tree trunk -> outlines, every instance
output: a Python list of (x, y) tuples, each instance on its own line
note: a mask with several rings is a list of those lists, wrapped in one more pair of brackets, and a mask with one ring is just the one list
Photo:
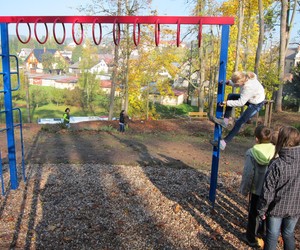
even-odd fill
[(282, 110), (283, 88), (284, 81), (285, 63), (285, 56), (288, 49), (289, 42), (292, 29), (296, 13), (296, 9), (298, 2), (299, 1), (294, 1), (294, 5), (292, 11), (292, 15), (291, 19), (289, 18), (291, 9), (290, 6), (290, 0), (282, 0), (281, 20), (280, 27), (280, 46), (279, 67), (279, 71), (280, 73), (279, 78), (282, 84), (280, 85), (276, 96), (275, 111), (277, 112), (281, 112)]
[[(239, 18), (238, 27), (238, 31), (236, 45), (235, 57), (234, 72), (237, 71), (238, 71), (239, 59), (239, 53), (241, 45), (241, 40), (243, 27), (244, 21), (244, 0), (240, 0), (242, 1), (239, 1), (239, 7), (238, 14)], [(233, 109), (231, 115), (233, 117), (235, 117), (235, 109)], [(236, 88), (234, 87), (232, 87), (232, 93), (234, 93), (236, 92)]]
[(26, 98), (26, 102), (27, 118), (27, 122), (30, 123), (31, 123), (30, 107), (30, 102), (29, 87), (29, 83), (27, 75), (26, 74), (24, 78), (25, 84)]
[(263, 6), (263, 2), (262, 0), (258, 0), (259, 14), (259, 25), (260, 27), (259, 32), (258, 45), (257, 47), (255, 60), (254, 73), (258, 74), (259, 65), (261, 53), (262, 52), (262, 48), (264, 40), (264, 16), (263, 11), (264, 13)]
[(278, 90), (276, 95), (275, 110), (277, 112), (281, 112), (282, 110), (282, 105), (283, 85), (284, 79), (285, 63), (285, 59), (286, 45), (287, 27), (288, 19), (287, 21), (288, 5), (288, 1), (286, 0), (281, 0), (281, 4), (280, 27), (280, 39), (279, 60), (278, 66), (279, 72), (279, 79), (281, 83)]
[(125, 78), (124, 95), (124, 109), (126, 113), (128, 113), (129, 99), (129, 86), (128, 82), (129, 70), (129, 66), (130, 48), (130, 44), (129, 29), (129, 25), (126, 25), (126, 31), (127, 35), (126, 40), (126, 59)]
[[(117, 78), (119, 55), (119, 46), (115, 46), (114, 53), (114, 61), (112, 77), (112, 81), (110, 97), (109, 114), (108, 120), (112, 120), (114, 112), (114, 104), (115, 92), (118, 76)], [(121, 0), (118, 0), (118, 15), (121, 15)]]
[[(202, 37), (198, 37), (198, 39), (201, 39), (198, 53), (199, 53), (199, 76), (198, 95), (198, 104), (199, 112), (203, 112), (204, 108), (204, 86), (203, 88), (205, 77), (205, 61), (206, 61), (204, 57), (205, 55), (204, 51), (205, 49), (203, 45), (203, 39), (200, 38)], [(198, 1), (197, 6), (197, 11), (199, 11), (199, 14), (202, 14), (204, 10), (205, 2), (203, 1)], [(202, 36), (203, 38), (203, 34), (199, 34)]]
[(239, 2), (239, 6), (238, 15), (239, 19), (238, 26), (238, 31), (236, 45), (235, 58), (234, 71), (238, 71), (239, 59), (239, 53), (241, 45), (242, 29), (243, 29), (244, 19), (244, 0), (240, 1)]

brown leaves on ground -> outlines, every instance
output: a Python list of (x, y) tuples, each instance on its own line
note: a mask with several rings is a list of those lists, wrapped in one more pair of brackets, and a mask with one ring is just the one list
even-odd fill
[[(1, 197), (0, 209), (0, 249), (16, 248), (23, 249), (249, 249), (245, 243), (240, 240), (245, 230), (247, 217), (247, 200), (237, 193), (240, 180), (234, 173), (219, 174), (219, 183), (214, 210), (208, 198), (210, 181), (210, 175), (208, 171), (201, 171), (186, 167), (176, 169), (164, 166), (119, 166), (95, 164), (63, 164), (53, 165), (45, 164), (39, 165), (27, 165), (28, 180), (25, 184), (21, 180), (19, 190), (9, 191), (6, 195)], [(299, 247), (299, 232), (297, 228), (297, 243)], [(8, 173), (5, 168), (5, 179), (8, 180)], [(228, 183), (231, 189), (228, 193)]]

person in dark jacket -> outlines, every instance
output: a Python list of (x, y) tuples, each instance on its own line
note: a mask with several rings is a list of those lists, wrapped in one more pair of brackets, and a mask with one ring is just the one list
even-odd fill
[(120, 132), (124, 133), (125, 131), (125, 125), (126, 125), (125, 121), (126, 117), (125, 110), (123, 110), (120, 112), (119, 123), (119, 128)]
[(262, 220), (267, 220), (267, 230), (264, 248), (266, 250), (272, 250), (276, 249), (278, 238), (281, 231), (285, 250), (295, 250), (295, 243), (294, 230), (300, 215), (300, 132), (296, 128), (289, 126), (280, 128), (277, 143), (275, 147), (275, 154), (269, 166), (264, 182), (258, 205), (258, 214)]
[(63, 116), (63, 121), (64, 125), (68, 128), (70, 128), (70, 110), (71, 109), (67, 108), (66, 107), (65, 112)]
[(257, 211), (257, 206), (258, 202), (261, 192), (264, 180), (268, 165), (270, 161), (274, 155), (275, 151), (275, 145), (271, 141), (273, 131), (269, 128), (263, 125), (259, 125), (261, 126), (256, 127), (254, 134), (255, 134), (256, 144), (246, 152), (244, 167), (240, 189), (240, 193), (245, 196), (249, 195), (249, 206), (247, 227), (246, 234), (243, 239), (249, 246), (254, 247), (259, 247), (257, 239), (258, 235), (259, 223)]

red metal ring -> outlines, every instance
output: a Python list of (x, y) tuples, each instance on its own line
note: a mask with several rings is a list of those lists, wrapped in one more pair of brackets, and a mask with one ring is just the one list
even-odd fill
[(177, 24), (177, 40), (176, 38), (177, 47), (181, 46), (180, 45), (180, 19), (178, 19)]
[[(118, 23), (118, 19), (115, 19), (113, 25), (113, 39), (116, 46), (118, 46), (120, 42), (120, 23)], [(116, 23), (118, 26), (118, 36), (116, 40), (116, 37)]]
[[(95, 44), (98, 45), (101, 43), (102, 37), (102, 28), (101, 23), (98, 23), (98, 22), (98, 18), (96, 18), (93, 23), (92, 28), (92, 33), (93, 39)], [(95, 31), (94, 33), (95, 29), (95, 26), (96, 22), (97, 22), (99, 26), (100, 34), (99, 40), (97, 42), (95, 36)]]
[(82, 43), (83, 39), (83, 24), (81, 23), (78, 24), (80, 24), (81, 32), (81, 36), (79, 42), (76, 41), (75, 32), (74, 28), (76, 23), (78, 23), (78, 20), (77, 18), (73, 23), (72, 26), (72, 33), (73, 41), (78, 45), (80, 45)]
[(31, 29), (29, 23), (27, 23), (28, 28), (29, 32), (29, 35), (27, 40), (23, 41), (20, 36), (18, 31), (18, 27), (20, 22), (24, 21), (24, 19), (21, 19), (17, 21), (16, 28), (16, 34), (18, 38), (18, 39), (21, 43), (26, 44), (30, 41), (31, 35)]
[(140, 42), (140, 25), (138, 22), (138, 37), (136, 41), (136, 25), (138, 21), (138, 18), (137, 18), (134, 23), (133, 28), (133, 39), (135, 46), (138, 46)]
[(198, 39), (198, 47), (202, 46), (201, 45), (202, 37), (202, 19), (200, 19), (199, 24)]
[(56, 36), (55, 32), (55, 28), (56, 24), (60, 19), (59, 18), (55, 19), (55, 20), (53, 24), (53, 35), (54, 39), (58, 45), (59, 43), (60, 45), (64, 43), (66, 36), (66, 31), (64, 23), (61, 23), (63, 28), (63, 33), (64, 31), (63, 36), (63, 38), (61, 42), (59, 42)]
[(39, 18), (38, 18), (35, 23), (34, 26), (34, 32), (36, 40), (41, 44), (47, 43), (46, 42), (48, 38), (48, 28), (46, 24), (47, 23), (44, 23), (46, 32), (46, 36), (44, 41), (41, 41), (38, 37), (36, 29), (37, 27), (38, 22), (42, 20)]
[(156, 46), (158, 46), (160, 42), (160, 28), (159, 19), (157, 19), (155, 23), (155, 42)]

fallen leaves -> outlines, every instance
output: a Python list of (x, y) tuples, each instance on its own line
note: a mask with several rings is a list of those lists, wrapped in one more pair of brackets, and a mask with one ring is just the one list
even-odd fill
[[(30, 174), (27, 183), (21, 183), (21, 187), (0, 200), (1, 213), (0, 224), (0, 248), (7, 249), (11, 246), (17, 246), (21, 249), (29, 248), (36, 249), (127, 249), (247, 249), (245, 243), (240, 240), (240, 236), (245, 230), (247, 214), (247, 201), (237, 193), (241, 176), (237, 177), (234, 173), (219, 174), (220, 183), (214, 208), (208, 199), (209, 189), (209, 172), (201, 171), (190, 168), (174, 168), (162, 166), (119, 166), (94, 164), (77, 165), (61, 164), (59, 165), (33, 165), (29, 167)], [(38, 188), (43, 185), (43, 189)]]

